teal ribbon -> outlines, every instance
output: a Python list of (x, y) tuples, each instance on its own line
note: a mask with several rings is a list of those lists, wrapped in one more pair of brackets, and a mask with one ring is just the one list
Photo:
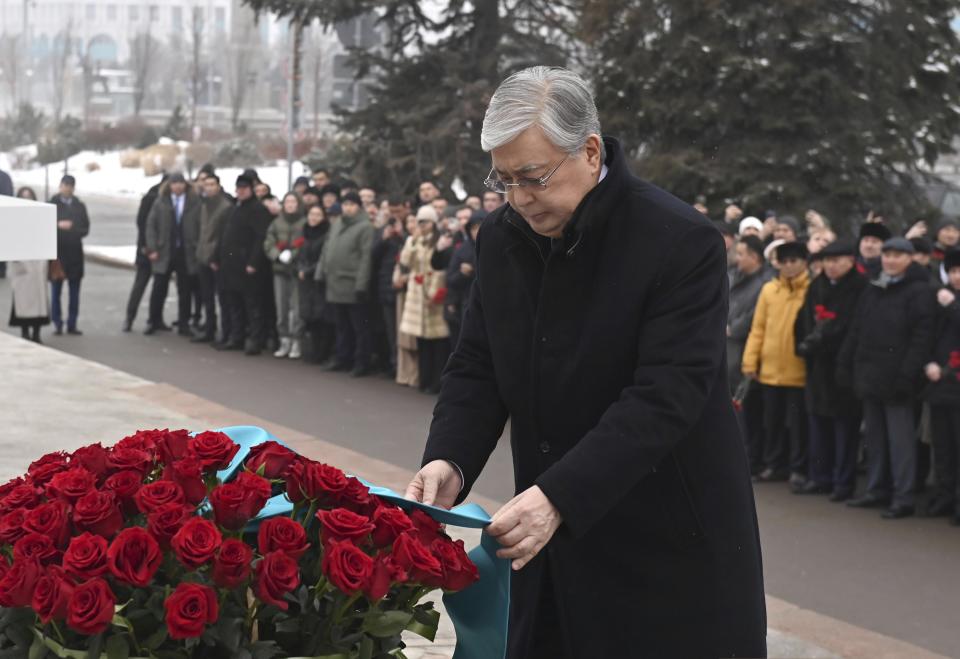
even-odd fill
[[(457, 641), (454, 659), (505, 659), (510, 597), (510, 561), (498, 558), (496, 552), (499, 546), (495, 539), (487, 533), (482, 533), (480, 544), (468, 554), (477, 566), (480, 580), (461, 592), (443, 594), (443, 602), (456, 631)], [(369, 489), (370, 493), (395, 504), (405, 510), (420, 509), (442, 524), (458, 527), (484, 529), (491, 521), (490, 516), (478, 504), (468, 503), (449, 510), (408, 500), (390, 489), (376, 486), (360, 478)], [(239, 445), (240, 449), (229, 466), (217, 474), (221, 481), (226, 481), (240, 468), (253, 447), (268, 441), (282, 442), (262, 428), (251, 426), (234, 426), (220, 429)], [(272, 497), (253, 523), (275, 516), (289, 515), (293, 507), (291, 502), (283, 495)]]

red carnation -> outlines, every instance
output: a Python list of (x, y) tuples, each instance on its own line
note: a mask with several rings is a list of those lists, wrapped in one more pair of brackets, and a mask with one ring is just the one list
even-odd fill
[(288, 489), (287, 494), (290, 500), (297, 503), (306, 499), (312, 501), (319, 501), (324, 504), (336, 501), (347, 486), (347, 478), (343, 471), (331, 466), (302, 458), (293, 464), (287, 476)]
[(207, 497), (207, 487), (203, 478), (203, 469), (201, 461), (191, 456), (168, 464), (163, 473), (163, 478), (174, 482), (181, 486), (187, 502), (193, 505), (197, 505)]
[(48, 454), (30, 464), (28, 471), (28, 475), (32, 483), (39, 487), (44, 486), (55, 474), (68, 468), (68, 455), (64, 452), (57, 452)]
[(137, 507), (142, 513), (147, 514), (166, 504), (171, 503), (185, 504), (186, 500), (183, 490), (176, 482), (165, 480), (160, 480), (143, 486), (134, 497)]
[(13, 551), (14, 562), (35, 559), (43, 565), (56, 561), (59, 557), (60, 552), (49, 536), (36, 533), (28, 533), (21, 538), (15, 543)]
[(73, 517), (76, 527), (80, 530), (86, 530), (110, 539), (122, 528), (124, 520), (114, 492), (110, 490), (98, 491), (94, 490), (80, 498), (75, 504)]
[(259, 551), (263, 556), (273, 551), (283, 551), (295, 560), (299, 560), (308, 549), (310, 544), (307, 540), (305, 529), (301, 524), (287, 517), (276, 517), (265, 520), (261, 523), (258, 533), (258, 545)]
[(126, 470), (117, 472), (107, 478), (104, 483), (104, 488), (113, 491), (122, 508), (124, 514), (129, 516), (136, 514), (138, 510), (135, 499), (137, 493), (143, 485), (142, 476), (139, 472), (132, 470)]
[(214, 583), (221, 588), (232, 589), (237, 588), (246, 581), (250, 574), (250, 564), (253, 558), (253, 551), (247, 544), (239, 540), (231, 538), (224, 541), (215, 559), (212, 575)]
[(187, 521), (171, 540), (171, 547), (180, 562), (187, 567), (195, 570), (212, 560), (222, 541), (222, 535), (213, 523), (203, 518), (194, 516)]
[(35, 586), (43, 571), (38, 560), (32, 558), (19, 561), (15, 561), (0, 581), (0, 606), (11, 608), (16, 607), (25, 607), (30, 605)]
[(122, 582), (138, 587), (146, 587), (161, 566), (163, 555), (158, 543), (145, 529), (138, 527), (131, 527), (120, 532), (110, 545), (108, 551), (108, 564), (111, 574)]
[(283, 610), (288, 610), (288, 604), (283, 598), (286, 594), (291, 593), (300, 585), (300, 572), (297, 562), (282, 551), (276, 551), (268, 554), (257, 563), (254, 591), (258, 599), (265, 603), (274, 605)]
[(69, 602), (75, 589), (74, 585), (66, 578), (62, 570), (52, 566), (49, 571), (38, 579), (32, 596), (31, 607), (37, 614), (42, 624), (46, 625), (53, 619), (62, 620), (67, 617)]
[(297, 456), (294, 452), (275, 441), (268, 441), (256, 446), (251, 449), (245, 464), (247, 469), (254, 473), (260, 473), (261, 467), (263, 470), (262, 475), (268, 479), (276, 479), (284, 477)]
[(368, 517), (359, 515), (342, 507), (328, 511), (320, 510), (316, 516), (322, 523), (321, 537), (324, 543), (345, 540), (355, 542), (359, 541), (366, 537), (374, 530), (375, 526)]
[(442, 589), (450, 591), (460, 591), (471, 585), (479, 579), (479, 573), (477, 567), (470, 559), (465, 550), (463, 540), (452, 541), (448, 538), (438, 538), (431, 546), (432, 553), (440, 561), (442, 568)]
[(372, 519), (375, 526), (372, 536), (373, 541), (376, 546), (382, 548), (389, 547), (402, 532), (415, 530), (414, 524), (406, 513), (398, 507), (381, 505), (374, 513)]
[(182, 504), (173, 502), (158, 507), (147, 516), (147, 527), (149, 531), (163, 548), (168, 549), (172, 538), (183, 526), (188, 520), (194, 517), (195, 508)]
[(326, 545), (321, 566), (321, 570), (336, 587), (348, 595), (352, 595), (364, 588), (370, 580), (374, 572), (374, 561), (364, 552), (351, 542), (332, 541)]
[(24, 527), (27, 531), (31, 531), (49, 536), (58, 547), (65, 547), (69, 534), (69, 507), (67, 503), (61, 500), (57, 500), (40, 505), (26, 514), (24, 521)]
[(176, 640), (198, 637), (202, 635), (207, 625), (213, 625), (219, 617), (219, 608), (215, 591), (207, 586), (200, 585), (195, 583), (180, 583), (164, 603), (165, 618), (170, 638)]
[(90, 533), (84, 533), (72, 538), (68, 547), (63, 556), (63, 568), (66, 573), (81, 582), (96, 577), (104, 575), (108, 569), (107, 559), (108, 543), (104, 537)]
[(108, 455), (107, 460), (108, 467), (113, 471), (133, 470), (138, 472), (143, 476), (147, 474), (153, 467), (153, 459), (152, 454), (140, 449), (134, 448), (122, 448), (115, 445)]
[(102, 478), (106, 473), (108, 468), (107, 461), (108, 451), (100, 443), (96, 443), (80, 448), (73, 452), (70, 463), (72, 465), (82, 467), (97, 476), (98, 480)]
[(116, 599), (107, 582), (101, 578), (96, 578), (85, 582), (75, 588), (68, 604), (67, 617), (67, 625), (79, 634), (91, 636), (101, 633), (109, 627), (114, 615)]
[(190, 439), (188, 447), (189, 454), (200, 460), (205, 471), (219, 471), (227, 468), (240, 448), (230, 437), (220, 432), (207, 431), (199, 434)]
[(397, 564), (408, 573), (411, 579), (426, 586), (437, 587), (441, 585), (443, 576), (441, 563), (416, 537), (413, 532), (407, 532), (400, 535), (395, 542), (393, 548), (393, 557)]

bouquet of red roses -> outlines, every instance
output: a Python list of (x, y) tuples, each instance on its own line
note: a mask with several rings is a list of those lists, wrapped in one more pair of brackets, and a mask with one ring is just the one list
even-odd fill
[[(0, 656), (186, 659), (199, 656), (262, 659), (293, 656), (329, 659), (403, 657), (401, 633), (407, 629), (433, 640), (440, 614), (421, 599), (432, 590), (459, 591), (479, 577), (460, 540), (454, 543), (431, 517), (417, 509), (410, 513), (369, 493), (367, 486), (336, 468), (300, 456), (275, 441), (253, 447), (240, 470), (224, 483), (217, 475), (234, 461), (240, 446), (222, 432), (140, 431), (107, 449), (96, 443), (70, 453), (51, 453), (31, 464), (27, 474), (0, 487)], [(288, 515), (256, 520), (268, 501), (282, 493), (293, 506)]]

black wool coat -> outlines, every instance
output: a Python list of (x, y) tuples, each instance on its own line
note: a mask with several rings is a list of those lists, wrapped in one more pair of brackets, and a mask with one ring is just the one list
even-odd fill
[(579, 204), (563, 238), (543, 244), (511, 206), (501, 207), (486, 220), (478, 238), (476, 276), (467, 305), (460, 340), (445, 370), (423, 461), (449, 459), (463, 470), (465, 499), (496, 444), (509, 416), (517, 493), (537, 484), (560, 512), (563, 523), (546, 547), (523, 570), (513, 573), (509, 645), (512, 659), (540, 656), (532, 645), (543, 575), (548, 571), (561, 624), (546, 633), (559, 634), (573, 659), (634, 656), (671, 657), (764, 656), (766, 624), (758, 528), (746, 456), (726, 382), (725, 345), (728, 285), (724, 241), (712, 223), (691, 207), (630, 173), (618, 141), (606, 138), (608, 174)]
[(908, 404), (918, 395), (924, 384), (923, 370), (932, 349), (935, 311), (935, 294), (925, 267), (913, 262), (899, 281), (884, 286), (881, 279), (871, 281), (860, 296), (851, 327), (844, 340), (837, 362), (837, 381), (844, 386), (852, 385), (855, 393), (860, 399), (873, 398), (889, 403)]
[(67, 203), (58, 193), (51, 198), (50, 203), (55, 204), (57, 220), (70, 220), (74, 223), (70, 230), (57, 229), (57, 240), (58, 258), (68, 280), (82, 279), (85, 272), (84, 263), (83, 238), (89, 234), (90, 228), (90, 222), (86, 206), (79, 198), (73, 195), (71, 203)]
[(224, 223), (219, 258), (221, 285), (224, 290), (240, 292), (244, 291), (249, 279), (245, 269), (248, 265), (256, 268), (258, 274), (271, 273), (270, 266), (263, 249), (266, 232), (274, 217), (255, 197), (236, 204)]
[(304, 225), (302, 232), (305, 242), (297, 254), (297, 263), (299, 298), (299, 310), (302, 320), (307, 323), (328, 322), (334, 322), (333, 309), (326, 303), (325, 285), (314, 280), (314, 274), (330, 229), (330, 224), (327, 220), (316, 226)]
[[(813, 414), (827, 417), (846, 416), (859, 416), (860, 404), (850, 387), (837, 384), (836, 369), (837, 356), (852, 322), (860, 295), (868, 284), (867, 279), (854, 268), (834, 284), (823, 274), (818, 275), (811, 283), (795, 324), (795, 335), (798, 355), (805, 358), (807, 372), (805, 392), (808, 411)], [(835, 318), (817, 320), (817, 307), (823, 307), (822, 315), (831, 314)]]
[(926, 363), (936, 362), (944, 371), (940, 381), (926, 385), (924, 397), (930, 403), (936, 405), (950, 405), (960, 407), (960, 366), (950, 366), (960, 361), (960, 291), (947, 287), (958, 297), (949, 306), (936, 305), (936, 313), (933, 352)]
[(152, 265), (145, 253), (146, 241), (146, 233), (147, 219), (151, 209), (158, 198), (161, 182), (151, 187), (148, 191), (141, 199), (138, 210), (136, 219), (137, 231), (137, 250), (135, 262), (138, 267), (146, 267), (152, 269)]

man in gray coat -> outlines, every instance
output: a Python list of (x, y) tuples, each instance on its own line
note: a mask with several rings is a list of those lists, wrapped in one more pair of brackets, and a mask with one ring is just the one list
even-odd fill
[(317, 267), (315, 279), (326, 284), (326, 300), (334, 309), (337, 334), (335, 356), (322, 367), (326, 370), (339, 371), (352, 370), (353, 377), (362, 377), (370, 373), (371, 337), (370, 320), (366, 305), (370, 281), (374, 230), (369, 218), (362, 208), (359, 194), (351, 190), (340, 199), (343, 213), (341, 220), (332, 226)]
[(197, 273), (197, 246), (199, 238), (199, 225), (200, 199), (180, 173), (174, 173), (160, 190), (157, 200), (152, 207), (147, 222), (145, 239), (148, 259), (152, 262), (154, 281), (151, 297), (149, 317), (145, 334), (152, 335), (163, 323), (163, 309), (169, 286), (170, 275), (176, 274), (178, 298), (178, 333), (183, 336), (192, 336), (189, 327), (191, 307), (191, 292), (190, 277)]
[[(233, 206), (224, 196), (222, 187), (218, 176), (212, 174), (203, 179), (203, 195), (199, 217), (199, 235), (196, 254), (201, 301), (204, 307), (205, 325), (193, 338), (193, 342), (210, 342), (215, 340), (217, 329), (217, 279), (218, 259), (223, 225)], [(229, 335), (228, 326), (228, 314), (222, 314), (224, 326), (224, 342)]]
[(762, 287), (770, 278), (770, 273), (765, 266), (762, 241), (757, 236), (744, 236), (738, 240), (735, 247), (736, 255), (736, 268), (731, 279), (728, 315), (727, 338), (727, 363), (730, 388), (733, 393), (742, 380), (741, 365), (744, 348), (751, 328), (754, 312)]

